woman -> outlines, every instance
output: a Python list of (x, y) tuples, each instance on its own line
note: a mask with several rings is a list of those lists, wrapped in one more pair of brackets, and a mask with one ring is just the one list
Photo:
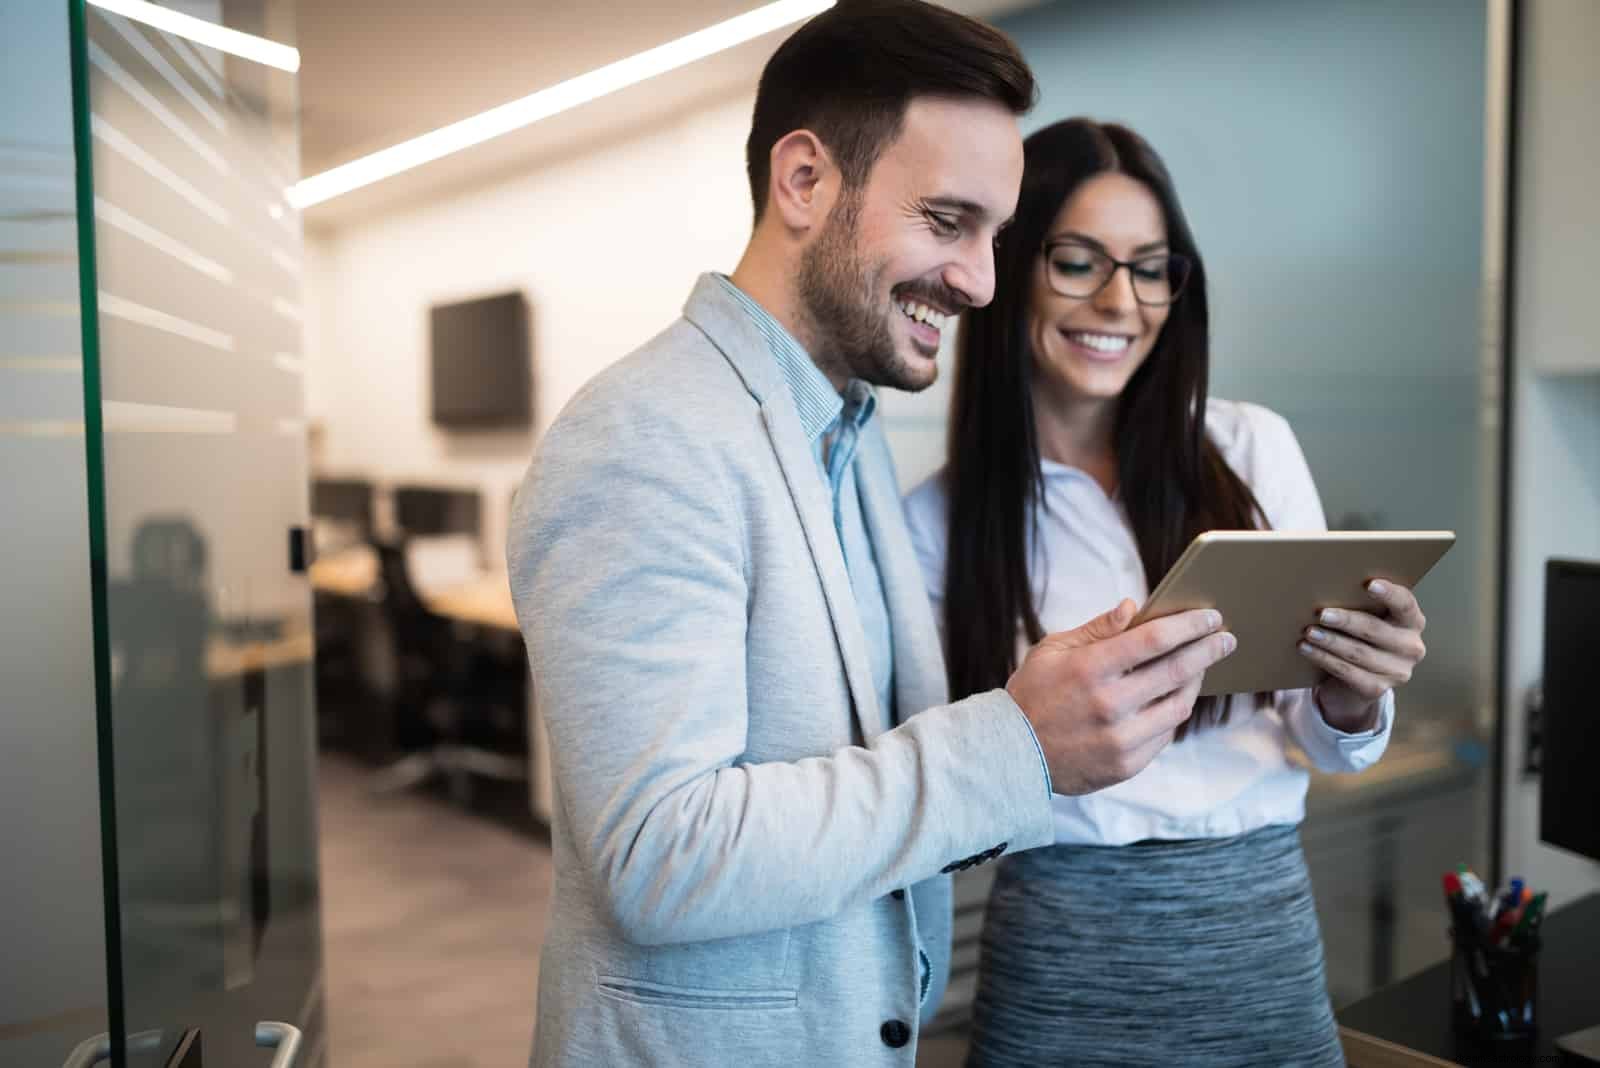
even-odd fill
[[(1028, 645), (1046, 633), (1076, 627), (1127, 597), (1141, 602), (1196, 533), (1217, 528), (1325, 529), (1321, 505), (1301, 451), (1285, 420), (1261, 407), (1207, 399), (1208, 323), (1205, 271), (1165, 167), (1147, 143), (1125, 128), (1075, 118), (1039, 131), (1027, 140), (1025, 173), (1015, 220), (996, 245), (996, 300), (964, 317), (946, 467), (907, 497), (907, 513), (945, 638), (953, 697), (1004, 685)], [(1393, 692), (1421, 658), (1423, 618), (1409, 590), (1391, 585), (1372, 588), (1371, 612), (1340, 612), (1309, 625), (1300, 651), (1324, 670), (1316, 690), (1201, 699), (1174, 742), (1134, 779), (1090, 796), (1054, 798), (1057, 845), (1006, 858), (990, 896), (982, 945), (970, 1065), (1342, 1064), (1326, 988), (1320, 935), (1298, 835), (1308, 776), (1287, 754), (1292, 741), (1325, 771), (1358, 771), (1382, 755), (1393, 718)]]

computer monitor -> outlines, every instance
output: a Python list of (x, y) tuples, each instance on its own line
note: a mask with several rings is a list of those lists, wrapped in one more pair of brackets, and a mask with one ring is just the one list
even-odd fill
[(311, 486), (311, 512), (314, 517), (358, 524), (365, 531), (370, 531), (373, 521), (373, 486), (368, 480), (356, 479), (315, 478)]
[(1600, 696), (1593, 677), (1594, 665), (1600, 661), (1600, 561), (1550, 559), (1546, 566), (1540, 802), (1540, 838), (1545, 842), (1600, 862)]
[(395, 526), (407, 537), (422, 537), (453, 534), (479, 535), (481, 528), (481, 499), (477, 490), (413, 485), (397, 486), (393, 492)]
[[(1595, 722), (1600, 705), (1590, 672), (1600, 653), (1600, 561), (1550, 559), (1546, 566), (1540, 804), (1540, 836), (1544, 842), (1600, 862), (1600, 733)], [(1600, 1029), (1599, 1025), (1556, 1037), (1555, 1044), (1567, 1063), (1600, 1065)]]

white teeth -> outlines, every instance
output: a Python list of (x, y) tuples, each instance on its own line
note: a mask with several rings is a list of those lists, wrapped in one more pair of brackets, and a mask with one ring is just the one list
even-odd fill
[(1069, 339), (1076, 343), (1095, 350), (1108, 353), (1121, 352), (1129, 346), (1130, 340), (1127, 336), (1080, 332), (1068, 333)]
[(899, 301), (896, 305), (904, 314), (916, 321), (926, 323), (937, 329), (942, 329), (950, 317), (926, 305), (920, 303), (907, 301)]

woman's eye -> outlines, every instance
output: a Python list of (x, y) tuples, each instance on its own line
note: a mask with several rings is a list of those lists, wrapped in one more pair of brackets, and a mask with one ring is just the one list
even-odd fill
[(1165, 261), (1153, 261), (1134, 265), (1132, 269), (1134, 274), (1141, 279), (1154, 282), (1166, 280), (1168, 272)]
[(1070, 276), (1087, 274), (1093, 269), (1091, 263), (1082, 260), (1064, 259), (1055, 259), (1051, 261), (1051, 266), (1057, 273)]

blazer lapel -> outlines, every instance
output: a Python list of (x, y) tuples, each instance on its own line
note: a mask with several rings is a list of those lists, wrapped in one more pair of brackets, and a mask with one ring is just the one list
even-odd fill
[(869, 664), (865, 634), (833, 521), (832, 505), (787, 386), (761, 332), (716, 279), (708, 275), (701, 278), (685, 308), (685, 317), (702, 331), (731, 364), (760, 405), (762, 417), (800, 521), (829, 610), (836, 641), (853, 701), (853, 713), (863, 739), (870, 739), (887, 728), (886, 711), (879, 708)]

